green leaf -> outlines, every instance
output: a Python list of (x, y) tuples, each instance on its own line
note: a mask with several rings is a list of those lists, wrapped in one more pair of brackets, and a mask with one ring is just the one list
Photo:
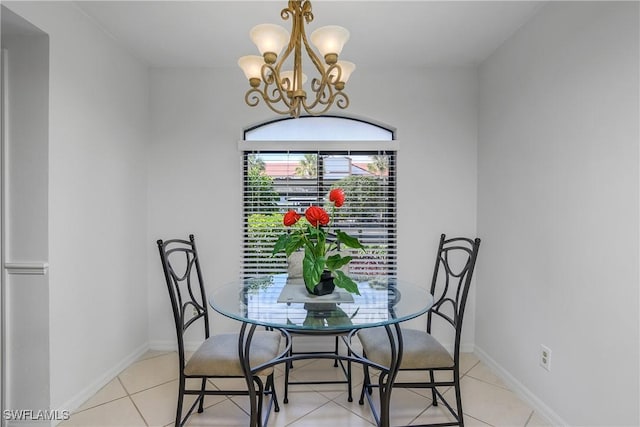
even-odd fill
[(309, 236), (309, 237), (313, 239), (317, 238), (317, 235), (323, 233), (323, 231), (318, 228), (312, 226), (308, 224), (306, 226), (306, 232)]
[(287, 257), (291, 255), (292, 253), (296, 251), (304, 245), (304, 240), (301, 235), (300, 235), (296, 233), (294, 234), (289, 235), (289, 239), (287, 243), (286, 242), (285, 250)]
[(358, 239), (358, 238), (351, 236), (346, 233), (339, 230), (336, 230), (337, 240), (341, 242), (347, 246), (351, 248), (353, 248), (365, 250), (365, 248), (362, 244)]
[(314, 253), (316, 257), (324, 256), (326, 252), (326, 235), (325, 231), (319, 228), (311, 227), (309, 224), (307, 227), (307, 231), (309, 238), (310, 244), (313, 248)]
[(307, 247), (305, 250), (305, 256), (303, 260), (303, 277), (305, 284), (309, 290), (313, 290), (314, 287), (319, 283), (321, 275), (325, 267), (325, 261), (324, 257), (316, 257), (314, 253)]
[(316, 248), (316, 255), (319, 257), (323, 257), (326, 253), (326, 234), (323, 232), (319, 233), (318, 234), (318, 242)]
[(337, 270), (333, 272), (334, 276), (334, 284), (339, 287), (344, 289), (349, 292), (358, 295), (360, 295), (357, 284), (343, 272), (341, 270)]
[(278, 253), (284, 250), (287, 245), (289, 242), (289, 234), (281, 234), (275, 244), (272, 252), (272, 256), (274, 256)]
[(326, 260), (326, 265), (329, 270), (333, 271), (339, 269), (344, 266), (348, 264), (354, 257), (348, 256), (344, 256), (344, 257), (339, 254), (335, 254), (330, 256)]

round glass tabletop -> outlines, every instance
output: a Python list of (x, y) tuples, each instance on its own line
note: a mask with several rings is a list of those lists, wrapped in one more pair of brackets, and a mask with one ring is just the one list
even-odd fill
[(360, 295), (351, 294), (337, 287), (332, 294), (321, 296), (313, 296), (308, 293), (302, 279), (288, 279), (287, 273), (229, 283), (214, 291), (208, 301), (214, 310), (226, 316), (240, 321), (269, 327), (311, 331), (341, 331), (393, 324), (411, 319), (427, 312), (433, 304), (433, 296), (425, 289), (396, 279), (382, 278), (357, 279)]

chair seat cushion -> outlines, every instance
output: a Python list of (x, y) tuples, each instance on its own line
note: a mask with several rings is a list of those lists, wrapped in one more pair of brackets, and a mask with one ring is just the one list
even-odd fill
[[(208, 376), (231, 377), (244, 376), (238, 354), (238, 341), (239, 335), (235, 333), (215, 335), (207, 339), (190, 358), (185, 367), (184, 371), (187, 376)], [(253, 335), (250, 352), (250, 366), (254, 367), (274, 359), (279, 353), (281, 334), (275, 331), (258, 331)], [(268, 368), (258, 373), (262, 375), (269, 375), (274, 368)]]
[[(454, 360), (446, 349), (434, 338), (429, 334), (424, 331), (402, 328), (403, 346), (403, 354), (400, 369), (419, 369), (450, 368), (454, 366)], [(388, 336), (385, 328), (378, 327), (376, 328), (363, 329), (358, 332), (358, 337), (362, 344), (366, 357), (370, 360), (380, 365), (388, 367), (391, 362), (391, 350)]]

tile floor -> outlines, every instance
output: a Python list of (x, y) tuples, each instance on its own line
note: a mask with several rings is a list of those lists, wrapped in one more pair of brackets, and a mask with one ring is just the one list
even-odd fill
[[(59, 424), (60, 427), (80, 426), (85, 427), (115, 426), (120, 427), (151, 426), (172, 426), (176, 404), (178, 375), (176, 353), (150, 351), (126, 369), (73, 413), (70, 419)], [(275, 374), (281, 409), (278, 413), (272, 412), (268, 426), (315, 427), (369, 427), (374, 425), (367, 402), (362, 406), (357, 403), (363, 376), (361, 367), (354, 365), (354, 402), (348, 403), (345, 385), (296, 385), (290, 387), (288, 404), (282, 404), (284, 372), (279, 365)], [(533, 427), (549, 425), (513, 393), (481, 362), (473, 354), (467, 353), (463, 355), (461, 379), (466, 426), (494, 426)], [(448, 419), (442, 406), (432, 407), (429, 390), (416, 390), (398, 389), (393, 391), (391, 417), (392, 425), (408, 425), (432, 422)], [(206, 410), (201, 414), (194, 413), (187, 424), (192, 427), (218, 426), (223, 427), (244, 426), (248, 424), (248, 401), (246, 397), (209, 396), (206, 400)], [(291, 375), (297, 380), (340, 377), (341, 373), (329, 360), (307, 360), (296, 363)], [(227, 388), (232, 379), (216, 384)], [(243, 382), (235, 382), (242, 388)]]

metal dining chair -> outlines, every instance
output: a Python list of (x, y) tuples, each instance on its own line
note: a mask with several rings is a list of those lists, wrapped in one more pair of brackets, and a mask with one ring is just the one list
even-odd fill
[[(201, 414), (204, 409), (204, 396), (209, 395), (249, 395), (248, 389), (240, 390), (221, 390), (212, 386), (207, 387), (207, 379), (224, 378), (245, 378), (238, 354), (238, 333), (211, 335), (206, 294), (194, 235), (190, 235), (188, 240), (175, 239), (164, 241), (158, 239), (157, 243), (171, 303), (177, 336), (179, 363), (179, 388), (175, 423), (176, 427), (183, 426), (196, 407)], [(250, 366), (258, 366), (275, 358), (279, 353), (281, 333), (273, 331), (261, 331), (254, 334), (251, 344)], [(279, 409), (274, 383), (274, 368), (267, 368), (252, 377), (258, 397), (258, 420), (262, 418), (263, 395), (270, 396), (264, 420), (266, 426), (272, 406), (277, 413)], [(203, 324), (203, 342), (189, 359), (185, 353), (185, 333), (196, 324)], [(185, 395), (194, 395), (198, 396), (183, 418), (183, 402)], [(199, 380), (199, 387), (189, 388), (187, 382), (191, 379)], [(192, 334), (196, 333), (198, 328), (193, 328)], [(266, 375), (266, 384), (261, 380)], [(195, 335), (189, 335), (192, 340)]]
[[(440, 240), (430, 290), (434, 298), (434, 304), (427, 314), (426, 330), (406, 329), (402, 327), (403, 352), (400, 364), (400, 371), (416, 371), (416, 380), (412, 382), (393, 382), (393, 388), (431, 388), (433, 406), (443, 403), (456, 421), (425, 425), (436, 426), (464, 426), (462, 402), (460, 388), (460, 344), (465, 308), (480, 244), (480, 239), (470, 239), (461, 237), (448, 239), (442, 234)], [(390, 366), (392, 357), (391, 347), (388, 336), (384, 328), (361, 329), (357, 334), (366, 358), (382, 366)], [(373, 388), (386, 387), (386, 375), (380, 375), (378, 383), (372, 383), (369, 368), (365, 365), (365, 377), (359, 403), (364, 405), (364, 397), (368, 399), (370, 406), (374, 408), (371, 398)], [(431, 334), (436, 320), (453, 330), (453, 338), (452, 353)], [(438, 387), (453, 387), (455, 395), (454, 406), (447, 402)], [(419, 381), (419, 372), (425, 373), (429, 376), (427, 381)]]

